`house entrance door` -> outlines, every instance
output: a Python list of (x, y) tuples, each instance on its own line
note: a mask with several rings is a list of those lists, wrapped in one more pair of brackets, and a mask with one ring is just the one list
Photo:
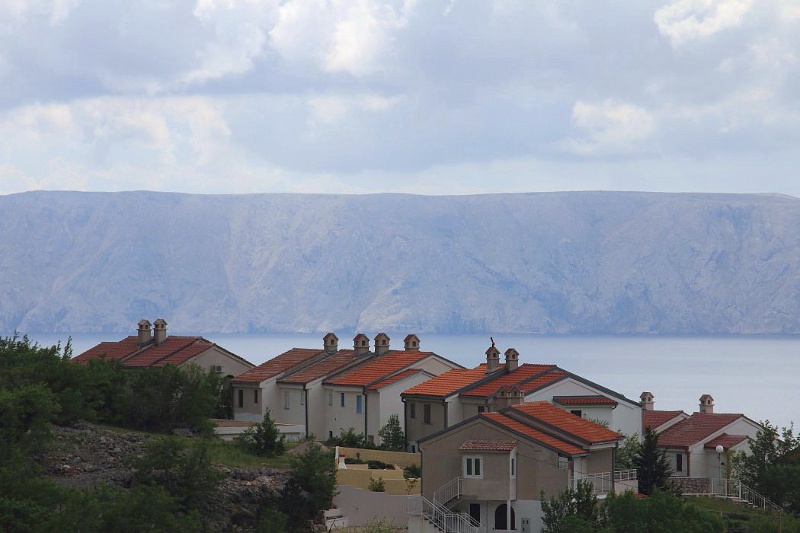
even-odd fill
[(469, 507), (469, 515), (477, 524), (481, 523), (480, 519), (481, 517), (480, 508), (480, 504), (475, 503), (471, 503)]

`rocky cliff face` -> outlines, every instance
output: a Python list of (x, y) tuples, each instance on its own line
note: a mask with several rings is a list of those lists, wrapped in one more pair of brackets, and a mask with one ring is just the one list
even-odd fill
[(140, 318), (165, 317), (175, 332), (294, 332), (355, 331), (602, 333), (733, 334), (800, 332), (800, 199), (774, 195), (732, 195), (587, 192), (436, 197), (400, 195), (331, 196), (319, 195), (251, 195), (207, 196), (141, 192), (119, 193), (36, 192), (0, 197), (0, 332), (131, 332)]

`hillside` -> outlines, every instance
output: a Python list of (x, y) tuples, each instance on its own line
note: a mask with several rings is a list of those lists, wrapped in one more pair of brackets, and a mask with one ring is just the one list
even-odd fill
[(800, 200), (786, 196), (585, 192), (433, 197), (402, 195), (292, 195), (278, 194), (209, 196), (146, 192), (107, 193), (37, 192), (0, 196), (0, 332), (130, 332), (138, 319), (164, 317), (177, 331), (241, 332), (404, 331), (445, 333), (476, 332), (725, 334), (799, 333), (800, 281)]

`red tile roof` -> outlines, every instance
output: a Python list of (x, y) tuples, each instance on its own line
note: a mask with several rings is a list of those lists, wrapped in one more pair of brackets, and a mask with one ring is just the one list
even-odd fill
[(642, 410), (642, 427), (644, 428), (649, 427), (653, 429), (657, 428), (671, 420), (685, 414), (682, 410), (672, 411), (647, 410)]
[[(498, 371), (495, 378), (466, 391), (461, 395), (467, 397), (472, 397), (487, 398), (494, 394), (502, 387), (509, 389), (515, 385), (525, 392), (538, 388), (543, 385), (537, 384), (534, 388), (527, 383), (544, 372), (554, 371), (558, 368), (554, 365), (544, 364), (523, 364), (516, 369), (510, 372), (503, 370)], [(554, 381), (557, 376), (550, 376), (550, 382)]]
[(459, 448), (460, 451), (488, 451), (509, 452), (513, 450), (517, 445), (516, 441), (498, 441), (476, 440), (467, 440)]
[(608, 405), (615, 407), (618, 405), (618, 402), (610, 398), (599, 395), (587, 395), (583, 396), (553, 396), (553, 402), (560, 405), (571, 406), (585, 406)]
[(722, 430), (728, 425), (745, 416), (741, 414), (713, 413), (694, 413), (688, 418), (679, 422), (663, 431), (658, 437), (658, 446), (664, 448), (685, 448), (703, 441), (715, 433)]
[(371, 359), (329, 379), (325, 380), (324, 384), (343, 386), (367, 386), (386, 378), (397, 372), (434, 354), (430, 352), (390, 351), (385, 354)]
[(379, 381), (369, 386), (368, 390), (377, 390), (385, 387), (404, 379), (413, 375), (424, 373), (424, 370), (412, 368), (396, 374), (385, 379)]
[[(490, 420), (505, 428), (539, 443), (556, 450), (564, 454), (572, 456), (580, 456), (588, 453), (583, 449), (536, 429), (521, 421), (512, 418), (500, 413), (484, 413), (477, 416)], [(562, 410), (566, 415), (576, 417), (567, 413)]]
[(723, 434), (711, 440), (704, 445), (704, 448), (714, 450), (717, 445), (722, 445), (725, 450), (727, 450), (750, 438), (746, 435), (730, 435), (724, 432)]
[(287, 374), (284, 378), (279, 379), (279, 383), (294, 384), (306, 384), (346, 368), (357, 360), (357, 356), (353, 350), (340, 350), (331, 355), (302, 368), (295, 372)]
[(419, 396), (446, 397), (469, 385), (471, 385), (486, 377), (486, 365), (482, 364), (477, 367), (470, 369), (453, 369), (432, 378), (425, 382), (410, 388), (403, 392), (403, 396), (415, 395)]
[(284, 373), (293, 368), (299, 367), (325, 354), (325, 350), (315, 349), (293, 348), (259, 365), (236, 377), (233, 381), (239, 383), (245, 382), (258, 383), (270, 378)]
[(130, 336), (116, 342), (103, 342), (75, 357), (70, 361), (81, 364), (85, 364), (90, 360), (104, 358), (110, 360), (121, 360), (136, 352), (139, 349), (137, 336)]
[[(124, 365), (128, 367), (138, 367), (140, 368), (162, 366), (169, 364), (165, 360), (172, 359), (179, 362), (172, 363), (176, 365), (198, 355), (212, 347), (212, 343), (200, 337), (169, 336), (162, 343), (157, 345), (153, 344), (146, 345), (143, 349), (124, 361)], [(186, 352), (185, 357), (181, 357), (184, 351)]]
[(216, 346), (215, 344), (199, 336), (168, 336), (160, 345), (152, 342), (140, 347), (137, 336), (130, 336), (116, 342), (103, 342), (75, 357), (72, 361), (83, 365), (90, 360), (103, 358), (121, 361), (124, 366), (133, 368), (162, 367), (170, 364), (178, 366), (189, 361), (195, 357)]
[(542, 401), (524, 403), (512, 406), (508, 411), (517, 411), (570, 435), (574, 436), (581, 440), (591, 444), (598, 444), (616, 441), (624, 437), (622, 434), (608, 429), (600, 425), (572, 414), (548, 402)]

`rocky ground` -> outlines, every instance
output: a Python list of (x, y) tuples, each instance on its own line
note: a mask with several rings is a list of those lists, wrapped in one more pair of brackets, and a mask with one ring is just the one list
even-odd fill
[[(148, 443), (155, 438), (151, 435), (129, 431), (116, 431), (83, 422), (71, 427), (54, 427), (55, 446), (40, 460), (47, 476), (64, 486), (82, 489), (91, 489), (102, 486), (123, 490), (131, 486), (134, 474), (130, 460), (143, 454)], [(268, 468), (231, 468), (219, 465), (219, 469), (226, 475), (213, 500), (208, 514), (219, 518), (213, 529), (220, 531), (248, 531), (254, 526), (261, 505), (279, 492), (284, 485), (285, 471)]]

